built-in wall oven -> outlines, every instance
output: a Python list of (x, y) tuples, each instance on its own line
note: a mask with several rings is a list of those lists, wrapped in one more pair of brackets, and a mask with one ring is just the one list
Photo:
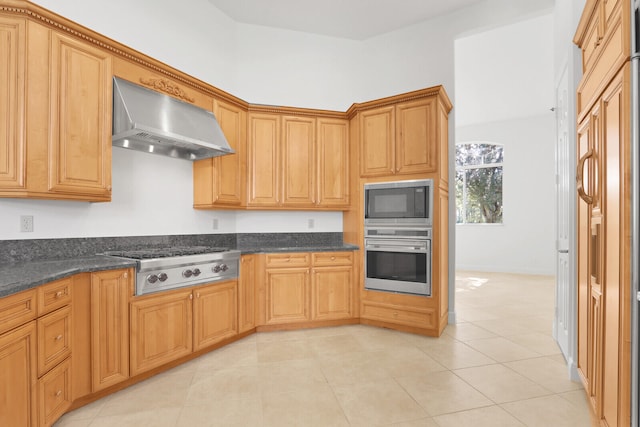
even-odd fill
[(366, 227), (365, 232), (365, 289), (389, 292), (431, 296), (431, 228), (393, 227)]
[(386, 182), (365, 183), (364, 190), (365, 257), (364, 261), (365, 279), (365, 289), (379, 291), (431, 296), (431, 280), (432, 250), (433, 180), (429, 179)]

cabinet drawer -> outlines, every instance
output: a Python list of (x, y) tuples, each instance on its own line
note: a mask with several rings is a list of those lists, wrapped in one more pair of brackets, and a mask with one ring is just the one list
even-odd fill
[(69, 304), (71, 301), (71, 294), (72, 278), (70, 277), (41, 286), (37, 290), (37, 298), (38, 316), (41, 316)]
[(36, 315), (36, 290), (32, 289), (12, 295), (6, 297), (0, 298), (0, 334), (10, 330), (31, 320), (35, 319)]
[(312, 254), (313, 264), (315, 266), (321, 266), (344, 265), (353, 265), (353, 252), (320, 252)]
[(69, 357), (66, 360), (46, 374), (40, 379), (38, 384), (39, 426), (44, 427), (51, 426), (58, 418), (68, 410), (71, 405), (72, 400), (71, 395), (71, 363)]
[(265, 263), (267, 268), (276, 267), (300, 267), (309, 266), (310, 262), (310, 253), (284, 253), (282, 254), (267, 254)]
[(368, 319), (394, 323), (421, 328), (434, 328), (437, 324), (437, 317), (433, 310), (416, 308), (401, 307), (365, 301), (362, 306), (362, 310), (361, 317)]
[(38, 376), (40, 377), (53, 367), (69, 356), (71, 352), (71, 308), (67, 306), (38, 319), (37, 323), (38, 337)]

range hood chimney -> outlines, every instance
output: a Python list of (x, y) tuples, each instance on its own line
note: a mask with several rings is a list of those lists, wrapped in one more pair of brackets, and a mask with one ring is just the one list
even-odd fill
[(146, 88), (119, 78), (113, 77), (113, 115), (112, 144), (115, 146), (182, 159), (197, 160), (234, 153), (227, 141), (213, 113), (196, 106)]

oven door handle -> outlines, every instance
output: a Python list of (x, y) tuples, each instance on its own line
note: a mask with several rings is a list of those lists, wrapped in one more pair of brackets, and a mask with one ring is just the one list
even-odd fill
[(427, 253), (427, 245), (423, 244), (411, 245), (397, 245), (399, 246), (384, 244), (368, 243), (364, 246), (368, 250), (384, 251), (391, 252), (417, 253)]

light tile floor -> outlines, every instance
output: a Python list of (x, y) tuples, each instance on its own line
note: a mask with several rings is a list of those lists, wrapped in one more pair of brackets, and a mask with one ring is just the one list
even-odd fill
[(54, 425), (61, 427), (152, 426), (156, 427), (237, 426), (331, 426), (459, 427), (562, 426), (584, 427), (597, 425), (591, 420), (584, 393), (579, 383), (569, 381), (565, 362), (551, 334), (554, 305), (554, 278), (547, 277), (491, 273), (458, 272), (456, 295), (457, 324), (448, 326), (440, 338), (431, 338), (361, 325), (255, 334), (183, 365), (65, 415)]

